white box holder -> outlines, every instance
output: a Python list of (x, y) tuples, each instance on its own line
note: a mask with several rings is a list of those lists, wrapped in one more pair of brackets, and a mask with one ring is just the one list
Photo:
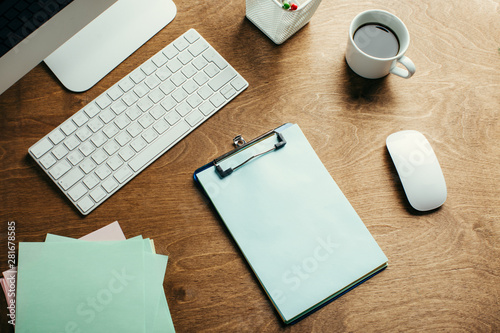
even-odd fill
[(246, 17), (276, 44), (281, 44), (309, 22), (322, 0), (307, 0), (302, 2), (290, 0), (298, 5), (297, 10), (289, 10), (282, 8), (282, 4), (280, 0), (246, 0)]

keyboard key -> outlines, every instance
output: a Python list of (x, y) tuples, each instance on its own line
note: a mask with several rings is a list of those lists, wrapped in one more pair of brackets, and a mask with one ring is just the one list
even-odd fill
[(85, 126), (76, 131), (76, 135), (82, 142), (88, 139), (93, 133), (87, 126)]
[(202, 86), (198, 91), (198, 95), (204, 99), (205, 100), (213, 94), (213, 90), (207, 86)]
[(179, 106), (177, 106), (176, 111), (183, 117), (189, 113), (192, 109), (187, 102), (182, 102), (184, 103), (179, 104)]
[(141, 125), (142, 127), (146, 129), (148, 127), (153, 124), (155, 120), (154, 119), (150, 114), (145, 114), (145, 115), (141, 117), (138, 121)]
[(192, 44), (193, 43), (200, 38), (200, 35), (193, 29), (189, 29), (184, 35), (184, 36), (188, 42)]
[(147, 85), (149, 89), (153, 89), (161, 83), (161, 80), (156, 76), (150, 76), (145, 80), (145, 84)]
[(176, 48), (180, 51), (182, 51), (189, 46), (189, 42), (182, 36), (173, 42), (173, 43)]
[(68, 161), (64, 160), (61, 160), (49, 170), (50, 175), (56, 180), (57, 180), (72, 168)]
[(145, 112), (151, 108), (154, 104), (153, 101), (150, 100), (152, 99), (146, 98), (138, 102), (137, 105), (141, 110), (141, 111)]
[(64, 142), (64, 144), (69, 150), (73, 150), (74, 149), (78, 146), (80, 142), (75, 135), (71, 135), (71, 136), (67, 138)]
[(235, 89), (239, 91), (239, 90), (243, 89), (246, 85), (245, 81), (242, 78), (238, 77), (231, 82), (231, 84)]
[(225, 99), (220, 93), (217, 93), (209, 99), (212, 104), (216, 107), (220, 107), (226, 100)]
[(95, 103), (91, 102), (92, 103), (85, 107), (84, 111), (90, 119), (91, 118), (92, 118), (100, 112), (100, 110), (98, 106)]
[(215, 109), (215, 108), (212, 103), (211, 103), (208, 101), (204, 103), (199, 107), (199, 110), (206, 116), (207, 116), (212, 113)]
[(132, 92), (129, 92), (122, 97), (122, 101), (128, 106), (130, 106), (132, 105), (139, 99), (135, 93), (131, 91)]
[(178, 122), (181, 118), (181, 116), (175, 111), (171, 111), (166, 115), (165, 120), (172, 126)]
[(207, 82), (208, 82), (209, 78), (206, 73), (202, 71), (202, 72), (197, 73), (194, 77), (194, 79), (198, 85), (202, 86), (203, 85)]
[(177, 50), (173, 44), (171, 44), (167, 46), (162, 52), (168, 59), (172, 59), (177, 55), (179, 51)]
[(188, 96), (188, 94), (184, 89), (180, 88), (181, 89), (178, 89), (172, 93), (172, 97), (179, 103), (183, 100)]
[(215, 50), (211, 49), (212, 50), (207, 50), (207, 51), (203, 53), (203, 57), (209, 62), (214, 62), (217, 66), (221, 70), (227, 67), (229, 65), (228, 64)]
[(55, 129), (54, 131), (49, 134), (49, 138), (52, 142), (55, 146), (56, 145), (62, 141), (65, 137), (65, 136), (59, 129)]
[(114, 101), (115, 101), (123, 95), (123, 91), (120, 89), (118, 85), (112, 87), (107, 91), (107, 95)]
[[(114, 122), (114, 123), (116, 126), (109, 128), (109, 134), (106, 128), (103, 130), (108, 137), (110, 138), (119, 131), (117, 131), (116, 127), (121, 130), (128, 126), (131, 122), (131, 121), (127, 115), (125, 114), (121, 114)], [(115, 131), (116, 129), (116, 133)]]
[(158, 134), (151, 128), (147, 130), (142, 134), (142, 137), (147, 141), (145, 142), (150, 143), (155, 140), (158, 136)]
[(118, 184), (114, 179), (110, 177), (111, 178), (106, 179), (102, 184), (102, 186), (108, 193), (112, 192), (116, 187), (117, 189)]
[(78, 205), (83, 212), (87, 212), (88, 211), (94, 206), (94, 202), (87, 196), (88, 197), (85, 197), (81, 200), (78, 203)]
[(176, 58), (173, 59), (167, 63), (167, 66), (172, 73), (174, 73), (181, 69), (182, 67), (182, 63)]
[(153, 125), (153, 127), (157, 132), (159, 134), (163, 134), (169, 127), (169, 125), (163, 120), (161, 120), (157, 122)]
[(77, 128), (77, 126), (70, 120), (67, 121), (61, 125), (61, 129), (64, 133), (67, 136), (74, 132)]
[(53, 147), (53, 145), (47, 138), (43, 139), (33, 146), (31, 149), (32, 154), (37, 158), (39, 158), (47, 152)]
[(127, 161), (135, 155), (135, 152), (128, 146), (121, 150), (119, 154), (121, 158), (125, 161)]
[(130, 118), (131, 121), (133, 121), (136, 119), (141, 115), (142, 115), (142, 110), (140, 110), (137, 106), (133, 106), (135, 107), (130, 108), (126, 111), (126, 115)]
[(116, 115), (118, 115), (120, 114), (127, 109), (127, 105), (121, 100), (118, 100), (118, 101), (114, 103), (111, 107), (111, 108)]
[(100, 167), (96, 169), (95, 174), (102, 180), (106, 179), (105, 178), (111, 174), (111, 171), (106, 164), (102, 165)]
[(157, 67), (151, 60), (147, 60), (141, 67), (141, 69), (145, 74), (149, 76), (151, 74), (157, 69)]
[(136, 138), (131, 144), (131, 147), (137, 152), (139, 152), (147, 146), (147, 142), (141, 137)]
[[(101, 147), (107, 140), (107, 139), (103, 132), (99, 132), (99, 133), (94, 134), (92, 138), (91, 139), (92, 143), (96, 146), (94, 147)], [(109, 128), (115, 128), (116, 130), (116, 126), (112, 124), (109, 125)]]
[(156, 121), (164, 115), (166, 111), (161, 105), (157, 105), (151, 111), (150, 109), (150, 114)]
[(178, 55), (177, 59), (184, 65), (188, 64), (193, 58), (193, 56), (187, 51), (185, 51)]
[(96, 117), (89, 122), (87, 126), (91, 129), (94, 133), (101, 129), (104, 125), (102, 121), (97, 117)]
[(126, 166), (123, 167), (117, 171), (114, 176), (116, 180), (120, 183), (122, 183), (126, 181), (132, 174), (132, 171)]
[(90, 195), (95, 202), (98, 202), (102, 200), (106, 195), (105, 191), (100, 187), (95, 188), (97, 189), (92, 190), (92, 192), (90, 192)]
[(189, 47), (188, 51), (195, 57), (196, 57), (202, 53), (202, 52), (208, 48), (208, 45), (204, 40), (200, 39), (198, 41)]
[(189, 130), (189, 125), (184, 121), (182, 121), (158, 138), (154, 143), (150, 145), (141, 153), (137, 155), (130, 161), (128, 165), (136, 172), (146, 165), (154, 158), (162, 152), (169, 147), (180, 138), (184, 134)]
[(143, 129), (141, 125), (137, 123), (133, 123), (132, 125), (127, 128), (127, 132), (133, 137), (135, 137), (141, 133)]
[(172, 72), (166, 67), (162, 67), (156, 72), (156, 76), (162, 81), (164, 81), (172, 75)]
[(80, 183), (75, 186), (69, 191), (68, 190), (68, 195), (70, 196), (73, 201), (78, 201), (81, 197), (87, 193), (87, 190), (85, 186), (81, 183)]
[(51, 155), (53, 154), (47, 154), (42, 157), (41, 157), (39, 161), (45, 169), (48, 169), (58, 161)]
[(52, 150), (52, 153), (58, 160), (63, 158), (63, 157), (67, 155), (68, 151), (68, 150), (65, 146), (61, 145)]
[(161, 91), (165, 94), (167, 95), (171, 93), (171, 92), (175, 90), (176, 86), (170, 81), (171, 80), (167, 81), (160, 86)]
[(89, 118), (88, 117), (84, 112), (79, 112), (72, 117), (72, 118), (75, 123), (78, 127), (80, 127), (87, 122)]
[(119, 150), (120, 146), (118, 145), (116, 141), (112, 140), (111, 140), (103, 146), (104, 150), (111, 156), (112, 155)]
[(198, 57), (192, 61), (192, 64), (199, 70), (203, 69), (208, 63), (203, 57)]
[(69, 154), (67, 158), (71, 163), (71, 164), (75, 166), (83, 160), (83, 156), (77, 151), (73, 151), (73, 152)]
[(166, 110), (169, 111), (174, 107), (178, 104), (177, 103), (173, 98), (172, 96), (168, 96), (165, 100), (161, 102), (161, 106)]
[(215, 78), (208, 83), (209, 86), (215, 91), (219, 90), (222, 87), (238, 74), (235, 71), (235, 70), (230, 67), (228, 67), (228, 68), (219, 73)]
[(131, 136), (126, 132), (120, 132), (115, 138), (115, 139), (119, 145), (123, 147), (124, 146), (131, 140)]
[(186, 118), (186, 120), (189, 124), (189, 125), (193, 127), (194, 126), (203, 120), (204, 118), (200, 111), (196, 110), (195, 110), (189, 114)]
[(100, 119), (106, 124), (108, 123), (116, 117), (115, 113), (109, 109), (105, 109), (107, 110), (103, 110), (99, 116)]
[(204, 72), (211, 78), (212, 78), (220, 72), (220, 71), (217, 66), (212, 63), (210, 63), (205, 69), (204, 67)]
[(155, 104), (161, 101), (165, 96), (165, 94), (158, 88), (154, 90), (149, 94), (149, 99)]
[(104, 151), (100, 150), (97, 151), (97, 152), (92, 155), (92, 158), (97, 165), (98, 165), (104, 162), (108, 157), (108, 156)]
[(183, 85), (183, 89), (190, 95), (195, 91), (198, 89), (198, 84), (193, 80), (189, 80)]
[(112, 157), (107, 161), (108, 166), (113, 170), (113, 171), (119, 168), (123, 163), (123, 162), (119, 156), (116, 155)]
[(145, 96), (149, 91), (150, 90), (148, 86), (147, 86), (144, 82), (136, 86), (133, 90), (139, 99)]
[(93, 174), (91, 174), (83, 180), (83, 182), (89, 190), (92, 189), (99, 184), (99, 179)]
[[(87, 174), (93, 170), (95, 169), (96, 165), (92, 160), (88, 159), (84, 161), (80, 164), (80, 168), (83, 169), (81, 170)], [(76, 198), (75, 200), (77, 200)]]
[(134, 83), (127, 77), (126, 77), (118, 84), (121, 89), (125, 92), (127, 92), (134, 87)]
[(164, 65), (167, 61), (168, 60), (167, 57), (160, 52), (153, 56), (152, 59), (153, 63), (158, 67), (160, 67)]
[(79, 168), (75, 168), (68, 172), (60, 179), (59, 183), (65, 191), (66, 190), (67, 190), (81, 179), (83, 178), (84, 174)]
[[(89, 142), (88, 141), (83, 143), (79, 146), (79, 149), (84, 156), (86, 157), (88, 156), (95, 151), (95, 147)], [(101, 137), (103, 137), (102, 134)]]
[[(102, 132), (110, 139), (119, 132), (119, 128), (121, 129), (130, 123), (130, 121), (126, 115), (122, 115), (116, 119), (114, 123), (109, 124), (104, 128)], [(125, 125), (121, 128), (120, 125)], [(125, 120), (121, 119), (125, 117)]]
[(179, 72), (175, 74), (170, 78), (171, 82), (175, 84), (178, 87), (182, 85), (187, 79), (186, 78), (182, 72)]
[(227, 85), (220, 90), (221, 94), (227, 99), (228, 99), (234, 95), (236, 94), (236, 90), (230, 85)]
[(193, 108), (197, 107), (199, 105), (203, 102), (203, 100), (199, 95), (195, 94), (191, 96), (187, 99), (188, 104)]
[(96, 104), (102, 109), (104, 109), (110, 105), (112, 101), (106, 94), (102, 94), (104, 95), (99, 95), (101, 96), (96, 99)]
[(141, 82), (146, 76), (146, 74), (139, 68), (135, 70), (129, 75), (129, 76), (135, 84), (137, 84)]

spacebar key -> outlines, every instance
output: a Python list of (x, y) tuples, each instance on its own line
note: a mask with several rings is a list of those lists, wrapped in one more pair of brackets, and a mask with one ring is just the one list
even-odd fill
[(137, 155), (129, 162), (129, 166), (136, 172), (149, 163), (155, 159), (159, 154), (163, 152), (168, 148), (178, 139), (190, 129), (189, 125), (183, 120), (180, 123), (171, 128)]

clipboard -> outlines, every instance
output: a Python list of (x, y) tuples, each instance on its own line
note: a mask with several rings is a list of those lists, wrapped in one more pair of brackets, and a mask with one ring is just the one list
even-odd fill
[(210, 201), (225, 225), (283, 321), (287, 324), (296, 322), (373, 276), (387, 267), (387, 258), (314, 151), (298, 125), (287, 123), (248, 142), (237, 136), (234, 141), (236, 148), (195, 171), (194, 180)]

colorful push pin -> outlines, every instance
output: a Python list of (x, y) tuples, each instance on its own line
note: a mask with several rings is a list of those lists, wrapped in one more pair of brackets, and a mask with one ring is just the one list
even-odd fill
[(295, 11), (293, 10), (297, 10), (298, 7), (297, 4), (293, 3), (290, 5), (290, 10)]
[(283, 8), (285, 9), (289, 9), (291, 6), (288, 2), (284, 2), (283, 4)]

